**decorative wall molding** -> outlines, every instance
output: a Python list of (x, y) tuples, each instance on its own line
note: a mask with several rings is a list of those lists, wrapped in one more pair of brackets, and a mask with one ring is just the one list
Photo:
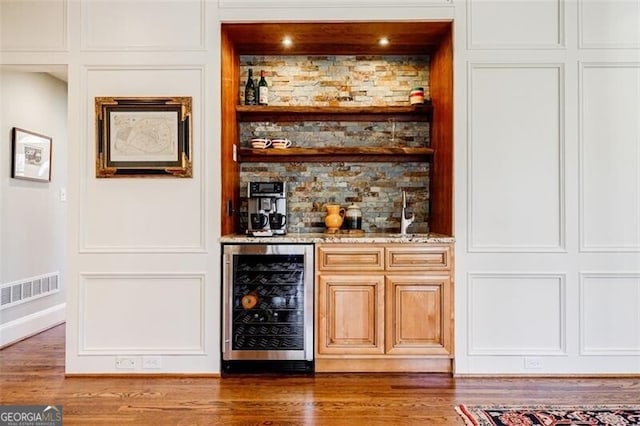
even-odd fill
[[(206, 101), (210, 98), (205, 91), (205, 65), (156, 64), (147, 66), (95, 65), (84, 67), (82, 77), (82, 92), (86, 98), (82, 108), (83, 116), (89, 118), (83, 122), (83, 131), (90, 143), (81, 145), (79, 149), (81, 162), (79, 169), (82, 177), (80, 184), (80, 204), (78, 229), (79, 253), (131, 254), (136, 253), (168, 253), (172, 254), (185, 253), (205, 253), (208, 229), (207, 214), (207, 185), (205, 161), (209, 144), (204, 143), (205, 124), (208, 119), (205, 115)], [(199, 74), (199, 80), (196, 84), (198, 93), (193, 93), (193, 113), (192, 132), (194, 156), (193, 161), (194, 174), (193, 179), (177, 179), (183, 186), (196, 181), (199, 185), (199, 202), (200, 209), (198, 239), (190, 244), (164, 244), (160, 245), (146, 244), (137, 244), (129, 240), (121, 244), (110, 244), (88, 241), (87, 235), (88, 219), (86, 213), (89, 181), (95, 178), (95, 160), (94, 155), (95, 143), (94, 100), (87, 88), (90, 72), (155, 72), (162, 73), (169, 72), (194, 71)], [(176, 96), (177, 90), (152, 87), (154, 92), (144, 93), (145, 96)], [(133, 182), (140, 182), (140, 179), (119, 179), (131, 186)], [(181, 227), (180, 218), (175, 218), (175, 226)], [(167, 179), (152, 179), (153, 180), (168, 183)], [(121, 185), (112, 181), (106, 185)], [(178, 93), (187, 96), (192, 93)]]
[[(636, 0), (583, 0), (577, 2), (578, 12), (578, 47), (584, 49), (640, 49), (640, 24), (640, 3)], [(589, 32), (597, 30), (589, 25), (593, 23), (601, 26), (607, 36), (615, 35), (618, 40), (606, 39), (606, 35), (594, 33), (589, 37)], [(590, 12), (595, 22), (590, 23), (586, 15)], [(625, 29), (628, 34), (621, 34)], [(609, 8), (604, 14), (604, 8)], [(596, 40), (599, 36), (601, 40)]]
[[(54, 7), (56, 3), (60, 5), (60, 16), (51, 15), (51, 8), (46, 12), (42, 10), (43, 2), (3, 2), (6, 4), (0, 4), (0, 19), (1, 21), (3, 13), (7, 15), (6, 8), (10, 6), (25, 9), (19, 12), (18, 17), (20, 17), (11, 23), (22, 24), (29, 34), (30, 37), (42, 37), (39, 43), (30, 44), (26, 43), (16, 43), (12, 44), (11, 39), (3, 35), (4, 29), (0, 22), (0, 50), (7, 52), (64, 52), (68, 51), (69, 35), (68, 36), (69, 20), (69, 4), (68, 0), (48, 0), (46, 3), (49, 8)], [(46, 28), (39, 26), (38, 21), (32, 21), (31, 24), (22, 21), (23, 18), (30, 19), (34, 18), (29, 7), (36, 8), (40, 12), (46, 14), (43, 18), (49, 24)], [(59, 24), (57, 37), (48, 31), (55, 22)], [(59, 39), (61, 43), (55, 44), (49, 44), (52, 40)], [(35, 28), (39, 29), (36, 31), (32, 30)]]
[[(170, 272), (165, 273), (149, 272), (123, 273), (83, 273), (79, 274), (78, 299), (78, 355), (205, 355), (205, 331), (210, 327), (206, 323), (205, 303), (207, 295), (205, 287), (205, 273), (192, 273)], [(129, 326), (110, 331), (118, 335), (117, 339), (124, 342), (135, 340), (136, 344), (113, 346), (88, 342), (88, 329), (93, 327), (92, 316), (99, 316), (100, 326), (124, 321), (118, 316), (124, 316)], [(90, 292), (100, 290), (95, 286), (108, 285), (113, 300), (100, 299), (100, 305), (91, 305), (92, 297), (95, 299), (97, 295)], [(183, 336), (193, 328), (197, 331), (197, 341), (190, 344), (175, 344), (178, 335)], [(141, 335), (162, 336), (165, 344), (153, 345), (141, 341)], [(133, 295), (147, 297), (147, 303), (140, 303), (141, 299), (135, 299), (136, 306), (134, 310), (127, 311), (128, 306), (125, 299)], [(161, 308), (171, 308), (174, 304), (179, 306), (184, 318), (180, 318), (173, 313), (167, 318), (168, 311), (160, 312)], [(185, 294), (189, 286), (192, 293), (198, 292), (196, 303), (186, 307), (190, 301)], [(108, 333), (99, 333), (95, 330), (91, 330), (91, 339), (109, 339)], [(197, 315), (197, 320), (185, 329), (188, 315)], [(140, 330), (146, 326), (141, 321), (147, 321), (148, 329), (142, 334)], [(174, 285), (168, 293), (162, 285)], [(128, 331), (138, 332), (138, 336), (126, 335)], [(116, 294), (113, 289), (120, 286), (121, 294)], [(170, 330), (174, 323), (178, 329)], [(119, 302), (117, 306), (110, 302)], [(167, 325), (163, 327), (160, 321)]]
[[(206, 50), (206, 30), (207, 26), (206, 15), (206, 8), (207, 0), (202, 0), (155, 2), (138, 1), (134, 2), (93, 2), (85, 0), (80, 2), (81, 16), (81, 51), (201, 51)], [(90, 31), (97, 30), (97, 25), (91, 22), (91, 7), (106, 6), (112, 11), (122, 8), (122, 13), (127, 15), (127, 21), (122, 23), (104, 19), (100, 11), (96, 12), (98, 18), (102, 19), (102, 23), (110, 24), (101, 29), (109, 33), (103, 34), (103, 40), (93, 40)], [(191, 15), (196, 15), (182, 21), (175, 21), (176, 17), (186, 16), (188, 12), (185, 7), (196, 3), (198, 10)], [(134, 6), (152, 8), (155, 17), (164, 19), (159, 22), (151, 23), (149, 19), (149, 13)], [(188, 40), (189, 32), (197, 25), (192, 38)], [(116, 42), (121, 33), (124, 37), (121, 43)], [(165, 37), (165, 43), (156, 43)], [(177, 8), (174, 10), (166, 10), (171, 7)], [(179, 40), (184, 36), (185, 40)], [(154, 31), (158, 33), (153, 36)]]
[[(580, 356), (640, 356), (640, 272), (580, 272), (579, 277), (579, 299), (580, 324), (579, 336), (580, 340), (579, 351)], [(589, 324), (589, 317), (599, 313), (598, 325), (604, 327), (601, 331), (603, 339), (617, 338), (617, 346), (602, 347), (590, 346), (588, 342)], [(601, 293), (594, 295), (596, 307), (589, 310), (587, 297), (589, 282), (594, 282), (596, 286), (598, 280), (608, 280), (600, 285), (604, 287)], [(622, 285), (621, 280), (630, 280), (635, 281), (628, 292), (617, 291), (616, 285)], [(626, 325), (619, 320), (625, 315), (632, 322)], [(605, 305), (607, 296), (611, 297), (609, 305)], [(623, 346), (621, 342), (628, 342), (629, 346)], [(636, 342), (636, 346), (632, 345), (634, 338)]]
[(392, 2), (384, 0), (309, 0), (302, 1), (298, 0), (271, 0), (267, 2), (258, 0), (219, 0), (218, 5), (220, 9), (242, 8), (261, 9), (296, 8), (321, 8), (334, 7), (345, 8), (368, 7), (390, 7), (394, 8), (409, 7), (436, 6), (448, 5), (453, 6), (453, 0), (397, 0)]
[[(485, 355), (502, 356), (532, 356), (567, 355), (566, 306), (566, 275), (562, 273), (550, 273), (528, 272), (513, 273), (503, 272), (472, 272), (467, 274), (467, 313), (467, 355), (472, 356)], [(502, 315), (509, 315), (508, 310), (517, 310), (518, 314), (527, 315), (528, 310), (538, 312), (533, 298), (541, 292), (534, 287), (542, 284), (534, 281), (553, 280), (556, 284), (555, 292), (557, 297), (556, 302), (558, 306), (556, 330), (538, 330), (542, 333), (556, 332), (558, 340), (555, 344), (547, 346), (527, 346), (530, 332), (524, 326), (520, 328), (523, 344), (519, 346), (497, 345), (493, 347), (479, 345), (476, 341), (478, 328), (483, 327), (480, 323), (482, 319), (477, 317), (479, 293), (477, 289), (477, 281), (490, 279), (497, 283), (501, 280), (518, 280), (520, 284), (525, 283), (531, 287), (527, 288), (522, 287), (520, 296), (516, 298), (504, 297), (499, 303), (511, 302), (512, 306), (495, 306), (493, 311)], [(505, 317), (495, 322), (505, 325), (512, 324), (517, 320), (518, 316), (509, 316), (507, 322)], [(540, 321), (533, 315), (527, 318), (534, 324)], [(492, 331), (504, 337), (500, 330), (493, 328)], [(547, 299), (545, 307), (554, 302)], [(485, 323), (485, 327), (489, 325)]]
[[(551, 0), (523, 3), (525, 2), (491, 2), (476, 0), (466, 0), (467, 33), (467, 46), (468, 50), (485, 49), (493, 50), (500, 49), (534, 50), (547, 49), (560, 49), (565, 48), (566, 33), (565, 26), (565, 0)], [(529, 5), (529, 12), (533, 13), (532, 7), (544, 7), (546, 3), (555, 3), (554, 7), (556, 15), (552, 25), (556, 26), (554, 30), (555, 34), (553, 43), (541, 41), (537, 42), (518, 42), (518, 33), (542, 29), (544, 22), (529, 14), (523, 15), (519, 25), (517, 17), (509, 14), (509, 7), (521, 7)], [(476, 4), (483, 8), (492, 5), (503, 8), (487, 14), (486, 28), (493, 30), (509, 28), (515, 31), (510, 34), (502, 34), (502, 39), (506, 42), (484, 42), (477, 40), (478, 36), (474, 36), (481, 24), (481, 19), (474, 11)], [(527, 24), (531, 25), (531, 28), (527, 28)]]
[[(635, 146), (640, 133), (637, 129), (636, 113), (633, 109), (640, 110), (640, 92), (628, 89), (626, 85), (620, 87), (621, 96), (636, 96), (635, 100), (630, 101), (631, 106), (615, 113), (610, 126), (617, 131), (623, 130), (636, 131), (636, 135), (628, 135), (628, 144), (638, 150), (634, 153), (623, 148), (619, 150), (622, 157), (627, 161), (636, 160), (636, 165), (630, 165), (623, 169), (623, 163), (617, 160), (605, 176), (612, 179), (623, 171), (636, 176), (629, 179), (618, 177), (618, 181), (631, 185), (635, 184), (635, 188), (629, 188), (627, 195), (619, 194), (617, 199), (626, 201), (636, 207), (629, 210), (620, 205), (611, 206), (604, 199), (594, 203), (614, 214), (627, 214), (626, 219), (636, 223), (622, 223), (619, 218), (615, 220), (608, 214), (606, 227), (600, 229), (601, 223), (598, 219), (598, 230), (606, 229), (609, 237), (615, 227), (617, 234), (627, 237), (635, 235), (636, 243), (626, 242), (605, 244), (588, 240), (587, 210), (588, 188), (587, 178), (593, 176), (597, 171), (587, 170), (586, 152), (589, 134), (586, 126), (594, 122), (598, 123), (596, 131), (605, 129), (604, 117), (596, 113), (597, 117), (587, 117), (586, 103), (590, 88), (586, 87), (586, 73), (591, 70), (636, 70), (636, 76), (632, 76), (630, 83), (635, 83), (637, 89), (640, 76), (640, 62), (579, 62), (579, 69), (579, 240), (580, 252), (640, 252), (640, 220), (637, 209), (640, 196), (637, 192), (640, 187), (636, 172), (640, 166), (640, 147)], [(599, 146), (611, 156), (614, 152), (611, 147), (616, 139), (604, 140), (600, 135), (594, 135), (592, 144)], [(615, 184), (615, 191), (610, 188), (602, 188), (599, 195), (611, 197), (623, 190), (619, 184)], [(613, 75), (605, 80), (613, 84), (620, 84), (621, 79)], [(603, 111), (610, 111), (612, 107), (617, 106), (618, 102), (612, 101), (611, 105), (603, 106)], [(610, 98), (616, 95), (610, 90), (600, 96)], [(590, 99), (589, 108), (599, 105), (598, 100)], [(596, 165), (604, 165), (600, 155), (596, 155)], [(592, 89), (602, 90), (602, 84), (594, 83)], [(601, 185), (603, 176), (598, 176), (596, 182)], [(612, 137), (611, 132), (605, 132), (608, 138)], [(630, 117), (625, 117), (621, 114), (627, 113)], [(591, 209), (589, 214), (595, 214)]]
[[(566, 240), (566, 202), (565, 179), (565, 121), (564, 117), (565, 105), (565, 88), (564, 65), (555, 63), (469, 63), (467, 73), (468, 78), (467, 105), (467, 168), (467, 236), (469, 244), (468, 252), (484, 252), (507, 253), (521, 252), (534, 253), (559, 253), (566, 252), (565, 244)], [(557, 165), (550, 166), (556, 169), (558, 174), (557, 189), (557, 217), (554, 226), (558, 229), (553, 241), (546, 244), (497, 244), (480, 241), (476, 234), (474, 221), (479, 210), (478, 206), (474, 204), (474, 198), (478, 190), (477, 173), (479, 173), (476, 157), (482, 152), (476, 148), (478, 135), (474, 128), (477, 113), (474, 109), (475, 93), (474, 73), (479, 70), (494, 70), (498, 71), (511, 70), (515, 72), (522, 70), (555, 70), (557, 80), (557, 98), (556, 102), (558, 113), (556, 125), (558, 129), (557, 142)], [(539, 222), (531, 221), (521, 225), (527, 227), (534, 226)], [(547, 174), (551, 169), (540, 167), (540, 173)], [(534, 205), (531, 211), (538, 211), (542, 206)], [(510, 182), (512, 178), (505, 176), (504, 183)], [(522, 98), (522, 103), (529, 103), (529, 99)], [(491, 102), (491, 99), (480, 99), (484, 102)], [(494, 153), (497, 159), (501, 153)], [(538, 123), (537, 126), (542, 126), (546, 123)], [(526, 179), (535, 179), (534, 175)], [(495, 107), (490, 109), (495, 112)]]

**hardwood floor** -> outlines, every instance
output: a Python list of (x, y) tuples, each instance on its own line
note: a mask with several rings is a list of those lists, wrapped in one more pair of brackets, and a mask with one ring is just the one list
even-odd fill
[(463, 425), (452, 407), (458, 403), (569, 404), (637, 404), (640, 400), (640, 378), (454, 378), (447, 375), (413, 374), (319, 374), (314, 377), (266, 376), (251, 376), (220, 378), (154, 377), (64, 377), (64, 324), (0, 351), (0, 405), (62, 405), (64, 425), (216, 425)]

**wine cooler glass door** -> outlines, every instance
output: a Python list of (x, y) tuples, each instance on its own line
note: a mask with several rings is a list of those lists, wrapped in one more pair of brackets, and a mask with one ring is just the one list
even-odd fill
[(223, 320), (223, 360), (313, 360), (312, 341), (312, 299), (313, 295), (312, 276), (312, 245), (236, 245), (225, 246), (224, 263), (225, 278)]

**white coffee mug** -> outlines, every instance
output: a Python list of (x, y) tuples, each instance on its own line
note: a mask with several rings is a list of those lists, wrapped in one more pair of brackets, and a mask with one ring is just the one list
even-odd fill
[(272, 141), (268, 139), (264, 138), (253, 138), (255, 139), (251, 139), (251, 144), (252, 148), (257, 149), (263, 149), (267, 148), (272, 145)]
[(285, 139), (275, 139), (271, 142), (274, 148), (283, 149), (290, 147), (292, 144), (291, 140)]

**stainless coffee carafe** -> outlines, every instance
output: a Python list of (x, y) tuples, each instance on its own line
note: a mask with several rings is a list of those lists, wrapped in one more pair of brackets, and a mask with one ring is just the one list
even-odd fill
[(286, 235), (286, 225), (287, 219), (285, 182), (249, 182), (248, 187), (248, 234), (257, 236), (278, 235)]

